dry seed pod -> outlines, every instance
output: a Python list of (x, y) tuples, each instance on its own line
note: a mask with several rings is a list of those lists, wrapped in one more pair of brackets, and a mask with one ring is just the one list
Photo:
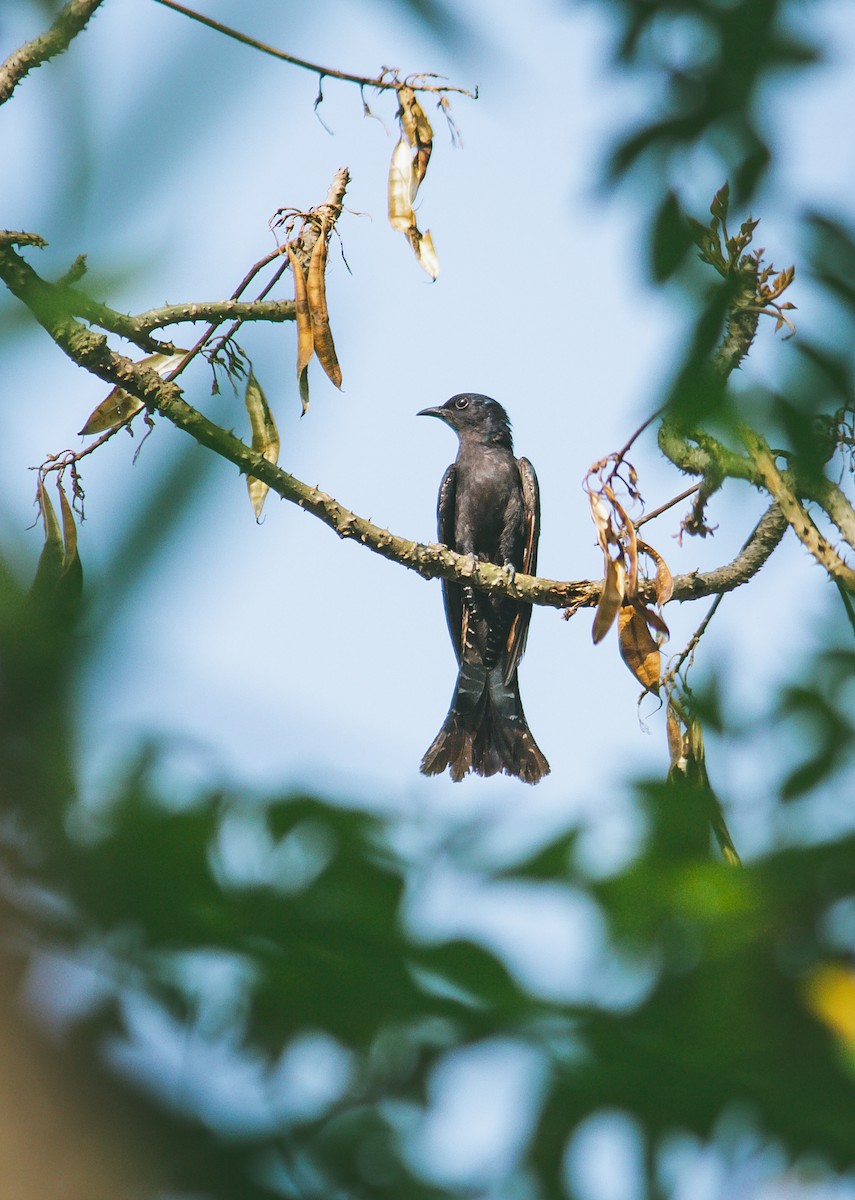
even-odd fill
[(413, 184), (412, 153), (405, 139), (401, 138), (394, 148), (390, 164), (388, 184), (388, 210), (390, 223), (393, 228), (406, 234), (415, 226), (415, 215), (413, 211), (413, 201), (414, 197)]
[(671, 702), (669, 702), (667, 708), (666, 726), (670, 765), (670, 771), (678, 770), (684, 772), (686, 762), (684, 750), (682, 725)]
[(420, 237), (418, 248), (416, 252), (420, 264), (433, 281), (438, 277), (439, 269), (438, 259), (434, 247), (430, 230), (426, 230)]
[(432, 150), (433, 130), (413, 90), (407, 86), (398, 88), (399, 116), (402, 130), (408, 144), (416, 152), (412, 167), (414, 184), (413, 201), (418, 188), (425, 177)]
[(297, 370), (299, 389), (303, 414), (309, 408), (308, 366), (314, 351), (313, 329), (308, 299), (306, 278), (301, 264), (289, 244), (286, 248), (294, 279), (295, 297), (295, 312), (298, 336), (297, 353)]
[(644, 612), (633, 605), (623, 605), (618, 613), (619, 633), (619, 647), (621, 656), (630, 670), (646, 690), (658, 694), (661, 666), (661, 656), (659, 647), (651, 635)]
[(605, 637), (612, 625), (623, 601), (626, 582), (626, 572), (623, 562), (609, 557), (606, 562), (606, 573), (603, 587), (597, 607), (592, 630), (593, 641), (596, 645)]
[[(120, 387), (115, 387), (90, 415), (80, 432), (81, 437), (105, 432), (118, 425), (127, 418), (142, 409), (144, 405), (142, 401)], [(173, 355), (155, 354), (142, 359), (137, 365), (150, 367), (163, 377), (170, 373), (181, 362), (189, 351), (177, 350)]]
[(329, 321), (325, 289), (325, 273), (327, 258), (326, 223), (324, 221), (317, 241), (312, 252), (307, 281), (307, 296), (313, 331), (314, 349), (318, 359), (327, 375), (337, 388), (341, 388), (342, 374), (337, 358)]
[(670, 600), (673, 593), (673, 579), (670, 571), (661, 554), (645, 542), (638, 540), (638, 549), (654, 561), (656, 565), (656, 571), (655, 582), (657, 603), (662, 606)]
[[(252, 449), (274, 464), (278, 461), (280, 445), (277, 427), (265, 396), (253, 372), (250, 371), (245, 394), (245, 405), (249, 416), (252, 438), (251, 443)], [(250, 499), (256, 518), (260, 518), (266, 496), (269, 490), (268, 485), (253, 477), (247, 475), (247, 485)]]

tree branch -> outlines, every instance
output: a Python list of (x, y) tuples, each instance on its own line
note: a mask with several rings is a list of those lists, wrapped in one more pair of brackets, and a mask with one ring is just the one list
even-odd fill
[[(153, 330), (175, 324), (200, 322), (204, 321), (216, 326), (228, 320), (282, 322), (295, 320), (295, 306), (293, 300), (265, 301), (248, 301), (226, 300), (167, 305), (151, 309), (122, 320), (124, 327), (135, 330), (139, 336), (147, 334)], [(95, 321), (103, 328), (111, 328), (100, 321)]]
[[(378, 554), (430, 578), (439, 577), (464, 581), (489, 592), (506, 594), (525, 602), (561, 608), (593, 607), (599, 599), (602, 582), (589, 580), (564, 582), (519, 574), (511, 581), (504, 570), (495, 564), (480, 563), (440, 545), (418, 543), (393, 534), (354, 513), (319, 488), (312, 488), (267, 460), (185, 402), (177, 384), (162, 379), (155, 371), (111, 350), (104, 335), (92, 332), (66, 313), (56, 298), (57, 286), (45, 283), (11, 246), (0, 246), (0, 277), (73, 361), (111, 385), (123, 387), (213, 452), (237, 466), (241, 473), (258, 478), (277, 494), (316, 516), (343, 538), (353, 538)], [(674, 579), (673, 599), (687, 600), (731, 590), (752, 577), (768, 558), (787, 526), (775, 505), (761, 521), (748, 547), (731, 563), (712, 572), (683, 574)], [(642, 584), (641, 594), (651, 599), (655, 584)]]
[(0, 66), (0, 105), (9, 99), (18, 83), (31, 71), (58, 54), (66, 50), (74, 37), (84, 29), (90, 18), (103, 0), (69, 0), (57, 15), (49, 30), (28, 42), (10, 55)]
[(763, 438), (748, 426), (743, 426), (741, 431), (744, 442), (764, 487), (777, 502), (798, 537), (810, 552), (831, 577), (851, 591), (855, 591), (855, 571), (845, 563), (818, 529), (791, 486), (790, 480), (778, 468), (771, 450)]

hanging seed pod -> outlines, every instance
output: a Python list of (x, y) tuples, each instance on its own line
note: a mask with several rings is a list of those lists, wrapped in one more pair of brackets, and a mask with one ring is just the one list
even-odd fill
[(320, 234), (312, 252), (307, 281), (307, 296), (312, 325), (314, 349), (318, 359), (326, 374), (338, 389), (342, 386), (342, 374), (337, 358), (329, 321), (325, 288), (325, 274), (327, 259), (326, 221), (323, 222)]
[(309, 405), (308, 366), (314, 351), (313, 327), (308, 299), (306, 278), (301, 264), (289, 244), (286, 248), (294, 279), (295, 297), (295, 312), (298, 338), (297, 349), (297, 372), (299, 389), (303, 413), (307, 412)]
[[(252, 449), (274, 464), (278, 461), (280, 442), (277, 427), (265, 396), (252, 370), (250, 370), (245, 393), (245, 404), (250, 421)], [(269, 490), (268, 485), (249, 475), (247, 481), (249, 496), (256, 518), (260, 518), (266, 496)]]

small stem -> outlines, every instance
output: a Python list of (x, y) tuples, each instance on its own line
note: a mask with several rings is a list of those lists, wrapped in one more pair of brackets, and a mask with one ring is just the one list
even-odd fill
[[(286, 53), (186, 7), (173, 0), (157, 0), (155, 1), (241, 43), (287, 63), (310, 71), (322, 78), (327, 77), (381, 89), (397, 90), (402, 83), (396, 74), (390, 78), (384, 78), (385, 73), (378, 77), (366, 77), (319, 65)], [(438, 94), (447, 93), (457, 93), (477, 100), (477, 92), (457, 87), (410, 83), (412, 90)]]
[(700, 490), (701, 483), (687, 489), (669, 501), (634, 522), (636, 530), (647, 522), (656, 518), (677, 504)]

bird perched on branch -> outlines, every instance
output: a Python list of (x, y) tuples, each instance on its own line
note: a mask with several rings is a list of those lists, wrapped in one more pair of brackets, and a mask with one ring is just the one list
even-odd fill
[[(519, 692), (517, 673), (527, 634), (532, 607), (501, 595), (491, 595), (465, 584), (444, 580), (442, 585), (448, 626), (460, 669), (447, 720), (422, 760), (421, 771), (430, 776), (449, 768), (452, 779), (459, 782), (470, 770), (487, 777), (501, 771), (534, 784), (551, 769), (526, 724)], [(535, 574), (539, 533), (539, 492), (535, 472), (528, 459), (514, 457), (510, 422), (501, 404), (483, 395), (463, 393), (418, 414), (440, 418), (458, 434), (458, 458), (444, 473), (438, 501), (438, 540), (459, 553), (502, 566), (510, 573)]]

